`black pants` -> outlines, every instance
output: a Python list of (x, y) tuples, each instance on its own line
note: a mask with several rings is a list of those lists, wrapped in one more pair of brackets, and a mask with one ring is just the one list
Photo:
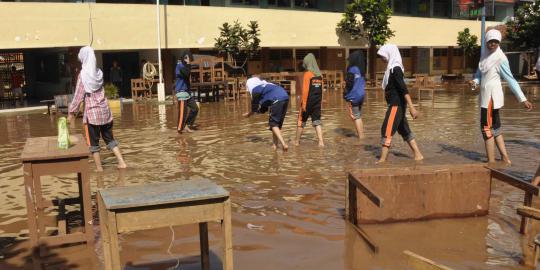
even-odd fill
[(106, 143), (108, 149), (111, 150), (119, 144), (114, 138), (112, 130), (113, 126), (113, 122), (102, 125), (85, 124), (87, 143), (89, 146), (91, 153), (98, 152), (100, 151), (99, 141), (101, 136)]
[(282, 101), (278, 101), (274, 103), (270, 106), (270, 111), (269, 124), (270, 130), (274, 127), (279, 127), (279, 129), (281, 129), (287, 112), (288, 106), (288, 100), (284, 100)]
[(309, 99), (308, 100), (306, 108), (306, 111), (303, 111), (300, 107), (298, 118), (298, 125), (296, 126), (304, 128), (309, 117), (311, 117), (313, 127), (318, 126), (322, 124), (321, 121), (321, 101), (320, 99), (311, 101), (311, 103)]
[(178, 117), (177, 130), (180, 131), (184, 129), (186, 125), (191, 126), (194, 124), (199, 110), (196, 101), (195, 97), (191, 97), (187, 100), (179, 100), (178, 103)]
[(414, 139), (414, 135), (410, 129), (405, 112), (407, 107), (399, 106), (389, 106), (387, 110), (386, 115), (381, 128), (381, 142), (383, 146), (390, 147), (392, 138), (396, 131), (401, 135), (404, 140), (408, 142)]
[(487, 108), (481, 108), (480, 126), (484, 140), (487, 140), (493, 137), (498, 137), (501, 133), (501, 123), (499, 113), (499, 109), (493, 109), (493, 102), (491, 99)]

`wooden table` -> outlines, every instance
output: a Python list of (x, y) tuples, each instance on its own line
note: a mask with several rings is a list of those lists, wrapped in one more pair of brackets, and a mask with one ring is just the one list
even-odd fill
[(209, 270), (208, 222), (214, 221), (221, 222), (223, 233), (224, 247), (223, 270), (233, 270), (231, 214), (231, 205), (228, 192), (221, 187), (208, 180), (190, 180), (165, 183), (160, 183), (122, 187), (116, 187), (98, 191), (98, 201), (101, 231), (102, 235), (105, 265), (105, 269), (122, 269), (120, 261), (118, 234), (135, 231), (197, 223), (199, 223), (202, 269)]
[[(77, 142), (66, 150), (57, 149), (57, 136), (47, 137), (28, 138), (24, 147), (21, 157), (23, 164), (24, 180), (30, 241), (32, 248), (42, 244), (53, 246), (69, 243), (85, 242), (90, 245), (94, 243), (94, 233), (92, 227), (92, 214), (91, 193), (88, 164), (89, 150), (82, 136), (75, 135)], [(45, 200), (42, 195), (41, 176), (50, 175), (68, 174), (69, 173), (76, 173), (78, 177), (79, 197), (75, 198), (52, 200)], [(48, 207), (59, 206), (60, 216), (63, 216), (62, 209), (65, 204), (80, 204), (84, 225), (84, 232), (77, 232), (69, 233), (66, 224), (66, 219), (58, 218), (58, 235), (50, 236), (46, 234), (46, 226), (44, 218), (44, 209)]]
[(47, 112), (50, 116), (51, 112), (50, 111), (51, 106), (55, 103), (55, 100), (53, 99), (49, 99), (51, 100), (41, 100), (40, 103), (42, 103), (46, 105), (47, 107)]
[(213, 101), (219, 101), (219, 90), (221, 86), (225, 90), (227, 86), (227, 81), (218, 81), (216, 82), (205, 82), (191, 83), (191, 88), (195, 90), (197, 92), (197, 96), (199, 101), (202, 102), (201, 95), (201, 91), (205, 91), (206, 92), (205, 97), (207, 99), (210, 92), (212, 92), (212, 95)]

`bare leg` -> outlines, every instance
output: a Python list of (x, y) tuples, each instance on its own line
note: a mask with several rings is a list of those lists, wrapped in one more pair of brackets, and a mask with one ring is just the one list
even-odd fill
[(278, 142), (279, 144), (278, 139), (274, 132), (272, 131), (273, 144), (272, 147), (275, 152), (277, 149), (278, 144)]
[(321, 125), (316, 125), (318, 126), (315, 126), (316, 133), (318, 138), (319, 144), (320, 147), (324, 147), (324, 143), (323, 138), (322, 129)]
[(272, 127), (272, 130), (274, 134), (282, 145), (283, 146), (283, 150), (286, 151), (288, 150), (288, 146), (285, 142), (283, 138), (279, 127)]
[(93, 155), (93, 158), (96, 165), (96, 169), (98, 172), (102, 172), (103, 170), (103, 169), (100, 157), (100, 153), (99, 152), (95, 152), (91, 155)]
[(127, 168), (127, 165), (124, 160), (120, 150), (118, 147), (114, 147), (112, 150), (116, 157), (118, 161), (118, 166), (116, 167), (120, 169)]
[(532, 184), (535, 185), (539, 185), (540, 183), (540, 165), (537, 170), (534, 178), (533, 179)]
[(382, 149), (380, 158), (378, 162), (376, 163), (384, 163), (387, 159), (387, 158), (389, 151), (389, 147), (385, 146), (382, 146)]
[(414, 159), (418, 161), (423, 159), (424, 158), (420, 151), (416, 142), (415, 139), (413, 139), (408, 142), (408, 143), (411, 149), (414, 153)]
[(299, 142), (304, 130), (304, 128), (302, 127), (297, 127), (296, 136), (296, 138), (294, 142), (294, 145), (297, 146), (299, 145)]
[(492, 136), (492, 138), (485, 140), (485, 144), (486, 152), (488, 160), (488, 163), (492, 163), (495, 162), (495, 140)]
[(510, 165), (511, 163), (511, 162), (508, 156), (505, 145), (504, 140), (502, 135), (498, 135), (500, 136), (495, 137), (495, 142), (498, 149), (501, 155), (502, 160), (506, 163)]
[(365, 137), (364, 131), (363, 128), (363, 122), (361, 118), (357, 119), (355, 119), (354, 122), (355, 126), (359, 139), (364, 139)]

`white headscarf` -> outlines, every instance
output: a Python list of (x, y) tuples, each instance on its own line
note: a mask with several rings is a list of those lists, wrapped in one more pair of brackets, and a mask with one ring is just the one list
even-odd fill
[(86, 46), (81, 48), (78, 56), (79, 60), (82, 64), (82, 68), (80, 74), (81, 79), (86, 93), (91, 93), (97, 91), (102, 88), (103, 84), (103, 74), (101, 70), (97, 67), (95, 54), (93, 48)]
[(403, 70), (401, 71), (404, 72), (404, 67), (402, 62), (402, 58), (400, 54), (399, 50), (397, 46), (393, 44), (387, 44), (383, 46), (378, 50), (377, 54), (387, 59), (388, 61), (387, 67), (384, 76), (382, 84), (382, 88), (385, 89), (388, 84), (389, 77), (391, 72), (394, 67), (399, 67)]
[(248, 79), (246, 83), (246, 86), (247, 90), (251, 95), (253, 90), (253, 89), (261, 85), (265, 86), (266, 85), (271, 83), (268, 83), (268, 82), (257, 77), (253, 77), (249, 79)]
[[(483, 51), (479, 64), (479, 69), (483, 74), (494, 67), (498, 66), (501, 62), (508, 59), (499, 46), (496, 51), (492, 53), (486, 47)], [(501, 42), (502, 38), (501, 32), (495, 29), (492, 29), (487, 32), (485, 37), (486, 43), (492, 40), (496, 40)]]

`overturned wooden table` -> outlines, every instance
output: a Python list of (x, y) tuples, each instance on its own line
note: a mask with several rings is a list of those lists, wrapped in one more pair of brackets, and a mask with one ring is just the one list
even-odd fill
[(231, 214), (231, 205), (228, 192), (221, 187), (208, 180), (190, 180), (183, 181), (111, 188), (98, 191), (98, 201), (101, 231), (102, 235), (105, 265), (105, 269), (122, 269), (120, 261), (118, 234), (142, 230), (198, 223), (200, 232), (201, 259), (202, 269), (207, 270), (209, 266), (208, 222), (216, 221), (221, 223), (223, 238), (223, 270), (233, 270)]
[[(66, 150), (58, 149), (56, 136), (46, 137), (28, 138), (24, 147), (21, 157), (23, 164), (24, 177), (30, 244), (34, 248), (40, 245), (56, 246), (62, 244), (84, 242), (92, 245), (94, 241), (94, 233), (92, 227), (91, 194), (88, 164), (89, 150), (81, 135), (74, 136), (76, 142)], [(41, 177), (48, 175), (58, 175), (76, 173), (78, 182), (79, 198), (74, 198), (51, 200), (45, 200), (42, 194)], [(65, 218), (58, 218), (58, 235), (47, 235), (44, 210), (49, 207), (58, 206), (62, 217), (62, 208), (68, 204), (79, 204), (84, 223), (84, 232), (69, 233)]]

